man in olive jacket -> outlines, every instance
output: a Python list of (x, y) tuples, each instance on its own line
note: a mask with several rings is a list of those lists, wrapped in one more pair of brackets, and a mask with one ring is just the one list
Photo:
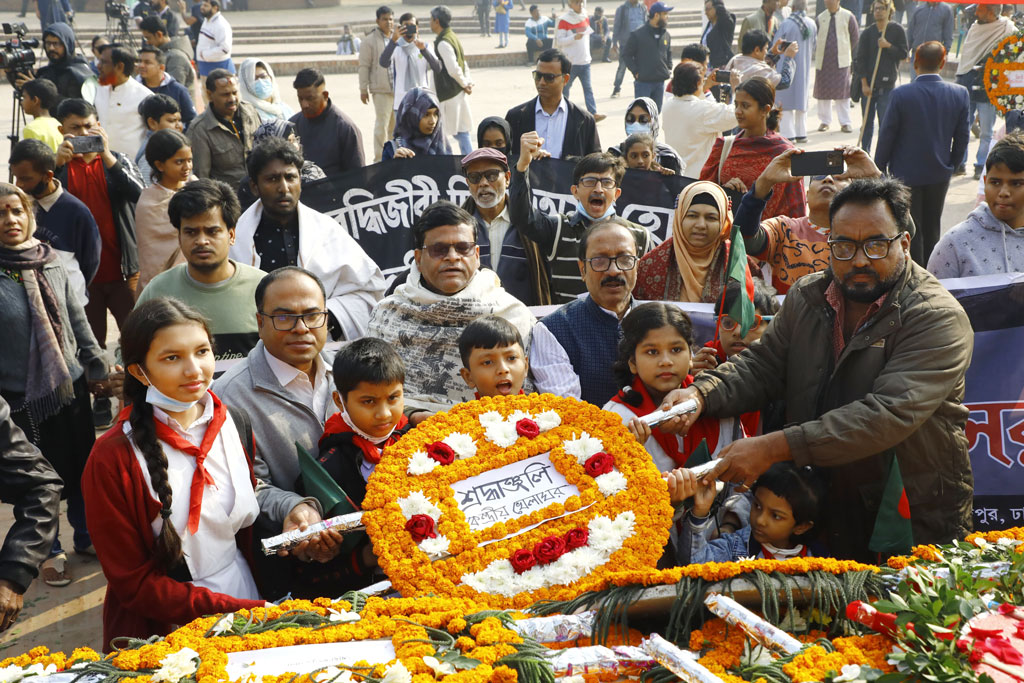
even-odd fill
[(821, 536), (835, 557), (877, 562), (879, 558), (868, 547), (893, 454), (899, 463), (909, 503), (915, 544), (945, 543), (962, 537), (971, 530), (973, 479), (964, 429), (969, 412), (962, 402), (973, 345), (973, 330), (961, 305), (932, 275), (909, 259), (909, 190), (896, 179), (857, 179), (835, 197), (831, 206), (830, 268), (804, 277), (789, 290), (783, 306), (758, 342), (717, 368), (700, 373), (692, 386), (671, 393), (666, 404), (696, 398), (698, 411), (661, 427), (684, 433), (700, 414), (737, 416), (779, 399), (786, 400), (786, 427), (781, 431), (737, 441), (723, 449), (719, 463), (706, 480), (733, 481), (748, 486), (773, 463), (786, 460), (821, 467), (831, 481), (819, 520)]

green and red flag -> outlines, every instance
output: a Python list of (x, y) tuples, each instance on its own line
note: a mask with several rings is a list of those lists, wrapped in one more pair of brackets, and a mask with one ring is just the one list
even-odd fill
[(909, 553), (913, 545), (913, 538), (910, 508), (897, 458), (893, 455), (871, 538), (868, 545), (871, 551), (884, 555)]
[[(722, 311), (739, 324), (741, 337), (745, 336), (753, 326), (755, 315), (755, 310), (753, 302), (754, 294), (754, 284), (752, 275), (749, 270), (744, 241), (738, 226), (734, 224), (731, 229), (730, 239), (726, 241), (727, 257), (727, 264), (726, 268), (727, 280), (734, 280), (740, 284), (740, 294), (731, 305), (728, 310)], [(725, 293), (723, 290), (723, 301)]]

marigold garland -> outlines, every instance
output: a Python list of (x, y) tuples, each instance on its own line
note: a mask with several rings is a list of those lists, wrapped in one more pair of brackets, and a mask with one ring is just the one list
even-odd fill
[[(665, 484), (646, 451), (631, 436), (617, 416), (575, 399), (533, 394), (513, 397), (487, 398), (458, 405), (450, 411), (432, 416), (387, 451), (368, 482), (363, 518), (379, 561), (394, 587), (404, 595), (440, 594), (476, 600), (493, 607), (526, 607), (539, 600), (562, 600), (607, 586), (614, 567), (654, 567), (666, 544), (673, 514)], [(601, 515), (611, 520), (626, 511), (636, 514), (634, 531), (601, 567), (568, 584), (556, 583), (510, 597), (478, 592), (460, 578), (484, 570), (498, 560), (507, 560), (516, 549), (532, 549), (548, 537), (563, 537)], [(562, 503), (554, 503), (521, 517), (506, 519), (473, 533), (457, 503), (451, 484), (547, 452), (553, 467), (581, 492)], [(432, 561), (406, 529), (407, 520), (397, 501), (418, 490), (442, 512), (435, 529), (448, 543), (449, 557)], [(625, 478), (628, 488), (606, 497), (576, 457), (565, 452), (564, 444), (585, 432), (601, 441), (604, 451), (613, 457), (615, 470)], [(505, 419), (517, 412), (537, 417), (549, 411), (556, 412), (562, 423), (535, 434), (531, 427), (506, 449), (486, 438), (480, 416), (494, 411)], [(455, 432), (471, 436), (477, 448), (475, 456), (454, 461), (421, 474), (409, 474), (410, 458)], [(509, 539), (505, 537), (535, 525), (540, 525)]]
[(1024, 88), (1010, 86), (1009, 73), (1024, 71), (1024, 38), (1019, 34), (1015, 33), (1003, 39), (992, 52), (986, 63), (983, 71), (985, 92), (991, 103), (1003, 114), (1014, 109), (1024, 109)]

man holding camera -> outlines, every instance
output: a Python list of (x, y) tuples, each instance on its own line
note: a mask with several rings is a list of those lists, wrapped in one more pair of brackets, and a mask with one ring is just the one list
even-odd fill
[(32, 78), (44, 79), (55, 83), (60, 98), (81, 98), (91, 101), (95, 99), (97, 80), (86, 60), (76, 54), (76, 39), (73, 29), (65, 23), (59, 22), (50, 25), (43, 33), (43, 47), (49, 63), (33, 74), (29, 73), (15, 78), (15, 83), (19, 87)]

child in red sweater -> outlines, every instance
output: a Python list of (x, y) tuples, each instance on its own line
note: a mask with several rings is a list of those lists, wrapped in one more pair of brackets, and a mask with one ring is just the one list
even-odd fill
[(136, 307), (122, 326), (121, 348), (126, 371), (124, 392), (131, 405), (122, 412), (116, 424), (95, 443), (85, 468), (82, 484), (89, 530), (107, 582), (103, 616), (105, 650), (116, 637), (146, 638), (164, 634), (200, 616), (263, 605), (242, 549), (248, 547), (248, 530), (259, 513), (251, 466), (232, 415), (209, 389), (215, 367), (208, 323), (198, 312), (173, 298), (155, 298)]

